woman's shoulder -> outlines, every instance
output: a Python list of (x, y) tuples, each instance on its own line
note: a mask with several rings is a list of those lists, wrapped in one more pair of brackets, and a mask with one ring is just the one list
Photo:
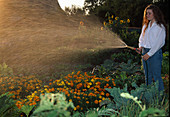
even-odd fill
[(155, 24), (157, 24), (155, 26), (156, 28), (165, 30), (165, 26), (164, 25), (160, 23), (160, 24), (156, 22)]

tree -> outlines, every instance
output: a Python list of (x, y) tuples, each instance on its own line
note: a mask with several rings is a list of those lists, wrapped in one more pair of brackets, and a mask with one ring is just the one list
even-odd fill
[(149, 5), (150, 4), (154, 4), (158, 6), (161, 9), (165, 16), (166, 21), (168, 22), (169, 20), (169, 15), (168, 4), (169, 0), (155, 0), (155, 2), (152, 0), (85, 0), (85, 8), (88, 9), (90, 14), (94, 14), (98, 16), (101, 20), (102, 22), (105, 18), (105, 14), (108, 12), (123, 19), (131, 19), (130, 26), (140, 27), (142, 26), (143, 14), (145, 7)]

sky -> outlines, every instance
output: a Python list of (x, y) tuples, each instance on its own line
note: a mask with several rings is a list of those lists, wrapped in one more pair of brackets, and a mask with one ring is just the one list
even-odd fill
[(61, 8), (64, 10), (66, 6), (67, 7), (72, 7), (70, 6), (74, 5), (81, 8), (82, 6), (83, 8), (84, 2), (86, 0), (58, 0), (59, 3)]

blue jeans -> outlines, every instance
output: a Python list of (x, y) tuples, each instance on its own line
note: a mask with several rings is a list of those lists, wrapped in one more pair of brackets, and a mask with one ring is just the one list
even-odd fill
[[(145, 61), (142, 59), (144, 69), (145, 77), (146, 84), (149, 85), (153, 82), (154, 79), (155, 83), (157, 80), (159, 83), (159, 91), (163, 91), (164, 90), (164, 86), (163, 81), (161, 75), (162, 59), (163, 58), (162, 53), (162, 49), (159, 49), (157, 52), (146, 61)], [(150, 49), (146, 48), (145, 47), (142, 51), (142, 55), (146, 54)]]

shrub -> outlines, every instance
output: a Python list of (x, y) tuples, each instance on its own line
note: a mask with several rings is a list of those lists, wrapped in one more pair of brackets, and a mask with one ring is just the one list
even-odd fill
[(115, 61), (113, 62), (123, 63), (121, 62), (127, 63), (128, 60), (132, 60), (133, 63), (135, 63), (135, 62), (139, 64), (141, 64), (140, 60), (141, 62), (141, 55), (138, 54), (134, 51), (125, 49), (121, 49), (123, 50), (119, 50), (122, 52), (118, 52), (111, 55), (111, 60)]
[(105, 16), (106, 17), (106, 21), (104, 21), (104, 26), (108, 28), (114, 32), (117, 33), (121, 32), (120, 31), (123, 27), (127, 27), (128, 23), (130, 23), (130, 19), (124, 20), (117, 16), (114, 16), (114, 13), (113, 15), (108, 12), (107, 12)]
[(9, 66), (5, 63), (1, 64), (3, 65), (0, 64), (0, 77), (11, 76), (13, 76), (13, 72), (12, 68), (8, 67)]
[(169, 52), (167, 51), (163, 53), (162, 67), (162, 74), (169, 74)]
[(135, 47), (138, 47), (138, 42), (140, 34), (138, 31), (129, 31), (128, 28), (123, 28), (125, 29), (120, 30), (119, 34), (121, 38), (127, 45)]

